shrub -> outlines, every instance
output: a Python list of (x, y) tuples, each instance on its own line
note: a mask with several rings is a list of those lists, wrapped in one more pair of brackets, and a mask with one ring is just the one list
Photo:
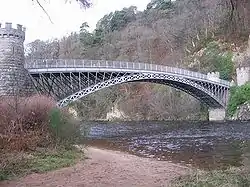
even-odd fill
[(52, 136), (56, 142), (58, 144), (62, 144), (67, 147), (80, 142), (82, 137), (80, 129), (80, 125), (79, 121), (75, 120), (67, 111), (58, 109), (59, 108), (53, 108), (50, 112), (50, 131)]
[(228, 107), (228, 114), (231, 116), (233, 116), (237, 109), (237, 107), (243, 104), (247, 101), (250, 101), (250, 85), (249, 83), (241, 86), (237, 86), (231, 87), (230, 91), (230, 95)]
[(218, 71), (220, 74), (220, 78), (223, 79), (227, 80), (231, 80), (234, 73), (234, 64), (232, 60), (233, 54), (230, 52), (223, 52), (220, 48), (219, 44), (216, 42), (211, 42), (209, 43), (208, 43), (206, 48), (200, 60), (203, 64), (203, 67), (209, 67), (209, 71)]
[(80, 137), (80, 128), (69, 114), (65, 110), (57, 108), (56, 103), (54, 100), (48, 97), (37, 95), (30, 97), (26, 98), (22, 97), (9, 97), (1, 98), (0, 103), (0, 148), (6, 150), (16, 150), (18, 151), (25, 150), (23, 151), (36, 149), (37, 147), (41, 147), (56, 146), (60, 143), (64, 143), (68, 145), (72, 144), (77, 139)]
[(234, 65), (232, 59), (233, 55), (231, 54), (233, 53), (227, 52), (226, 53), (222, 55), (218, 55), (216, 58), (216, 62), (217, 61), (214, 65), (216, 70), (220, 72), (220, 78), (226, 80), (232, 80), (232, 78), (234, 71)]
[(56, 103), (53, 99), (44, 96), (36, 95), (34, 96), (25, 98), (23, 97), (9, 97), (1, 98), (0, 103), (0, 181), (5, 180), (10, 177), (28, 174), (34, 172), (42, 172), (68, 166), (74, 163), (83, 156), (71, 145), (79, 142), (81, 135), (80, 128), (77, 121), (73, 119), (66, 109), (57, 108)]
[(52, 108), (56, 106), (56, 103), (50, 98), (43, 96), (36, 95), (31, 97), (26, 98), (22, 97), (5, 97), (1, 98), (0, 103), (0, 119), (1, 131), (4, 134), (21, 134), (33, 130), (45, 130), (47, 124), (49, 119), (48, 117), (48, 113)]

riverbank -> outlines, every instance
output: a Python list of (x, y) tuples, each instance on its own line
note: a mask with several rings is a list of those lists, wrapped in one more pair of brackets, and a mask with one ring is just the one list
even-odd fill
[(250, 185), (250, 172), (249, 167), (241, 167), (237, 168), (229, 168), (225, 170), (200, 171), (194, 171), (189, 175), (185, 175), (172, 182), (171, 187), (222, 187), (249, 187)]
[(66, 149), (64, 147), (55, 148), (45, 149), (41, 148), (34, 151), (26, 152), (18, 152), (0, 153), (0, 181), (5, 180), (11, 180), (17, 178), (23, 177), (33, 173), (43, 173), (75, 165), (75, 164), (84, 159), (84, 153), (74, 147)]
[(146, 158), (142, 158), (124, 153), (116, 151), (105, 150), (92, 147), (88, 147), (84, 156), (88, 158), (83, 161), (81, 161), (74, 166), (42, 174), (32, 174), (20, 179), (9, 181), (3, 181), (0, 185), (7, 187), (22, 186), (51, 186), (49, 187), (58, 186), (81, 186), (88, 187), (101, 186), (105, 187), (122, 186), (126, 187), (131, 186), (142, 186), (144, 187), (165, 186), (170, 183), (173, 179), (188, 173), (190, 169), (184, 166), (174, 164), (164, 161), (158, 161)]
[(82, 141), (83, 136), (80, 127), (81, 121), (77, 120), (67, 109), (58, 108), (56, 101), (49, 97), (38, 95), (34, 95), (29, 97), (8, 96), (0, 98), (0, 181), (26, 175), (35, 172), (39, 173), (48, 171), (71, 165), (78, 162), (78, 155), (82, 155), (72, 146)]

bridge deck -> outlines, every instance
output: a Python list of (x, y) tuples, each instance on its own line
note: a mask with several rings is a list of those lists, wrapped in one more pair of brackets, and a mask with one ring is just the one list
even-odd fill
[(164, 84), (181, 90), (193, 96), (202, 102), (213, 108), (218, 108), (225, 107), (227, 104), (230, 82), (220, 79), (216, 76), (206, 75), (201, 73), (178, 68), (154, 64), (116, 61), (90, 60), (74, 60), (48, 59), (46, 60), (33, 60), (26, 61), (25, 67), (29, 72), (36, 87), (42, 93), (46, 93), (56, 98), (59, 102), (59, 106), (64, 106), (71, 102), (86, 96), (86, 95), (107, 87), (128, 82), (134, 82), (138, 81), (143, 82), (150, 82)]
[(206, 74), (201, 73), (179, 68), (160, 65), (154, 64), (142, 63), (130, 62), (114, 61), (92, 60), (82, 60), (74, 59), (76, 60), (69, 59), (71, 60), (53, 59), (46, 60), (30, 60), (25, 62), (25, 68), (29, 70), (30, 73), (42, 73), (49, 72), (47, 73), (58, 72), (89, 72), (94, 71), (117, 72), (124, 72), (155, 73), (159, 73), (176, 74), (184, 76), (194, 80), (198, 80), (206, 82), (213, 82), (222, 85), (226, 87), (230, 87), (230, 82), (220, 79), (216, 82), (208, 78)]

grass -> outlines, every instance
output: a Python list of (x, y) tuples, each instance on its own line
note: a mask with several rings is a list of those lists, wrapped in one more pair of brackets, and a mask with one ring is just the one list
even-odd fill
[(76, 163), (79, 159), (83, 158), (83, 153), (79, 152), (73, 145), (82, 143), (82, 135), (80, 126), (80, 122), (71, 115), (66, 108), (62, 109), (57, 107), (54, 100), (45, 96), (37, 95), (29, 97), (8, 97), (0, 98), (0, 176), (0, 180), (10, 179), (14, 177), (24, 176), (31, 173), (41, 173), (61, 168), (70, 166)]
[(11, 179), (15, 177), (19, 177), (24, 176), (31, 173), (43, 173), (49, 171), (55, 170), (60, 168), (67, 167), (71, 166), (75, 164), (80, 160), (84, 158), (83, 153), (78, 150), (74, 148), (68, 150), (64, 149), (50, 150), (51, 151), (45, 150), (41, 152), (35, 152), (31, 154), (25, 153), (11, 153), (0, 156), (6, 161), (4, 161), (5, 165), (2, 167), (1, 165), (0, 172), (0, 181), (2, 180), (6, 180)]
[(250, 185), (250, 174), (249, 170), (242, 169), (236, 168), (230, 168), (232, 169), (222, 170), (216, 170), (208, 172), (203, 171), (199, 171), (194, 173), (193, 174), (181, 177), (179, 179), (175, 180), (171, 186), (172, 187), (249, 187)]

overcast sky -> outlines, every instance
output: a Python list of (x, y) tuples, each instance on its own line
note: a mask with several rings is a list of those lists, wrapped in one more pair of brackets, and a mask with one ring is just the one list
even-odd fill
[(54, 24), (52, 24), (44, 13), (38, 5), (30, 0), (0, 0), (0, 22), (4, 25), (5, 22), (12, 22), (15, 28), (17, 23), (24, 25), (27, 29), (26, 34), (26, 43), (38, 39), (46, 40), (55, 37), (61, 37), (73, 31), (79, 31), (80, 26), (84, 21), (88, 22), (91, 28), (95, 28), (95, 26), (98, 20), (108, 13), (115, 10), (120, 10), (124, 7), (128, 7), (132, 5), (137, 6), (139, 10), (143, 10), (150, 1), (151, 0), (93, 0), (93, 4), (92, 8), (85, 10), (80, 8), (78, 4), (73, 0), (71, 4), (64, 4), (65, 0), (40, 0), (48, 12), (51, 17)]

